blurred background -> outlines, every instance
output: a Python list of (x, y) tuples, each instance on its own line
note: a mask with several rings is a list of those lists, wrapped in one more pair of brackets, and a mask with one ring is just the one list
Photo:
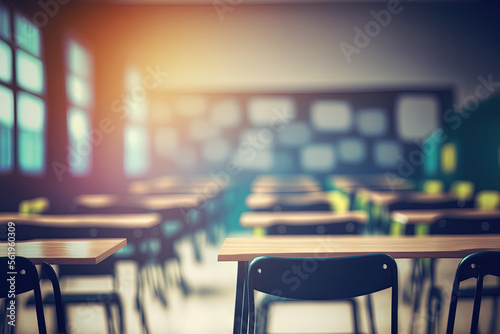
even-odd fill
[[(167, 175), (186, 176), (202, 175), (221, 186), (234, 185), (233, 204), (224, 215), (227, 235), (252, 235), (238, 223), (252, 179), (259, 174), (309, 174), (324, 184), (330, 175), (380, 173), (390, 179), (399, 177), (416, 181), (438, 179), (447, 184), (457, 179), (473, 181), (477, 189), (500, 189), (500, 113), (500, 5), (494, 0), (363, 1), (239, 0), (148, 0), (0, 0), (0, 211), (17, 211), (21, 201), (41, 196), (50, 198), (50, 213), (72, 212), (76, 195), (101, 193), (126, 194), (131, 182)], [(161, 307), (152, 312), (154, 332), (177, 333), (217, 333), (230, 331), (236, 266), (215, 263), (216, 247), (204, 249), (212, 264), (185, 264), (188, 280), (205, 277), (196, 296), (185, 310), (173, 309), (167, 315), (173, 325), (157, 320), (166, 315)], [(222, 304), (223, 315), (209, 313), (204, 320), (191, 320), (211, 308)], [(185, 326), (186, 322), (218, 323), (215, 318), (221, 317), (221, 327)], [(132, 322), (129, 333), (139, 330), (135, 318)], [(199, 304), (204, 291), (212, 300)], [(89, 327), (89, 332), (99, 332), (101, 327)], [(199, 190), (210, 198), (209, 188)], [(450, 266), (451, 275), (456, 265), (454, 261)]]

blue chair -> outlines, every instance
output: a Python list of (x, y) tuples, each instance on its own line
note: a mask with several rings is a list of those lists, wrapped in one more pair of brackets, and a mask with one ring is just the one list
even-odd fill
[[(472, 278), (476, 278), (476, 284), (475, 291), (473, 296), (474, 300), (473, 308), (470, 331), (471, 334), (478, 332), (478, 328), (480, 309), (482, 297), (488, 295), (497, 298), (499, 294), (499, 289), (493, 289), (494, 291), (487, 289), (483, 289), (483, 280), (486, 275), (490, 275), (500, 277), (500, 252), (480, 252), (466, 257), (461, 261), (457, 268), (452, 290), (449, 313), (446, 334), (453, 334), (454, 328), (458, 298), (462, 297), (460, 289), (460, 283), (465, 280)], [(495, 312), (493, 315), (493, 321), (497, 320)], [(491, 333), (496, 333), (495, 329), (491, 328)]]
[[(391, 333), (396, 334), (398, 326), (398, 281), (396, 261), (386, 254), (372, 254), (360, 256), (333, 258), (311, 259), (297, 258), (260, 257), (253, 260), (249, 266), (247, 282), (249, 322), (248, 324), (249, 334), (254, 334), (256, 329), (255, 323), (256, 319), (254, 296), (254, 290), (287, 299), (320, 301), (327, 300), (342, 300), (369, 294), (392, 287), (391, 308)], [(302, 268), (305, 279), (293, 274), (291, 268)], [(283, 279), (286, 275), (291, 279)]]

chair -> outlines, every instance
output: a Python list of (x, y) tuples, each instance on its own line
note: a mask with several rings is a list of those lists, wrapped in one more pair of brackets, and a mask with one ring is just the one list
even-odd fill
[(433, 179), (428, 179), (430, 180), (425, 180), (422, 184), (422, 191), (429, 194), (439, 194), (443, 192), (443, 182), (439, 180)]
[[(14, 296), (29, 291), (34, 291), (35, 306), (37, 318), (38, 332), (43, 334), (47, 333), (40, 286), (39, 281), (40, 280), (37, 269), (33, 262), (26, 258), (20, 256), (16, 256), (14, 266), (12, 270), (18, 274), (12, 275), (6, 270), (0, 270), (0, 298), (8, 298), (10, 303), (15, 300), (11, 294), (11, 284), (8, 280), (11, 276), (15, 277)], [(52, 283), (55, 299), (58, 333), (66, 333), (66, 325), (64, 312), (62, 307), (61, 294), (57, 277), (51, 266), (45, 263), (42, 266)], [(0, 257), (0, 268), (10, 268), (11, 260), (7, 257)], [(8, 325), (9, 318), (7, 316), (8, 307), (6, 300), (2, 314), (7, 323), (3, 323), (3, 326)]]
[[(443, 217), (429, 226), (429, 234), (434, 235), (467, 235), (490, 234), (500, 234), (500, 219), (492, 219), (488, 220), (464, 218), (451, 218)], [(438, 328), (439, 320), (439, 315), (441, 312), (441, 306), (442, 294), (441, 289), (435, 283), (436, 259), (431, 259), (429, 272), (430, 284), (430, 288), (428, 300), (428, 318), (429, 334)], [(494, 315), (499, 307), (496, 302), (496, 298), (500, 295), (500, 281), (497, 286), (488, 290), (492, 292), (487, 296), (495, 297), (495, 302), (493, 308)], [(474, 298), (474, 292), (469, 289), (463, 291), (459, 296), (461, 298)]]
[(449, 192), (455, 195), (461, 203), (463, 207), (471, 207), (473, 203), (472, 202), (475, 190), (475, 187), (473, 183), (469, 181), (455, 181), (451, 183), (449, 188)]
[(478, 192), (475, 199), (475, 206), (480, 209), (485, 210), (492, 210), (496, 209), (500, 207), (500, 194), (498, 191), (488, 190), (483, 190), (479, 192)]
[[(457, 268), (452, 290), (448, 320), (446, 334), (453, 334), (458, 299), (461, 295), (460, 287), (460, 283), (465, 280), (472, 278), (476, 278), (476, 283), (472, 316), (471, 322), (470, 333), (477, 333), (481, 302), (482, 296), (485, 295), (485, 289), (483, 289), (483, 280), (486, 275), (492, 275), (500, 278), (500, 252), (480, 252), (466, 257), (461, 261)], [(496, 315), (493, 315), (493, 320), (495, 320)], [(498, 291), (496, 295), (498, 296)]]
[[(255, 322), (256, 318), (254, 296), (254, 290), (275, 296), (298, 300), (341, 300), (369, 294), (392, 287), (391, 308), (391, 334), (397, 333), (398, 323), (398, 281), (396, 261), (386, 254), (372, 254), (359, 256), (335, 258), (325, 258), (319, 259), (264, 257), (260, 257), (253, 260), (249, 267), (247, 279), (247, 294), (249, 318), (248, 329), (248, 334), (254, 334), (256, 329)], [(302, 270), (302, 276), (293, 275), (291, 268), (298, 268)]]

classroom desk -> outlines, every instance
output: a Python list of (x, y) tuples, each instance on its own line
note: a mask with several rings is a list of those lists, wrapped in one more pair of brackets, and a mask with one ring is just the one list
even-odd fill
[(74, 205), (91, 209), (99, 209), (113, 207), (131, 207), (154, 211), (163, 211), (175, 209), (190, 208), (198, 206), (202, 200), (202, 196), (195, 194), (179, 194), (157, 195), (122, 195), (100, 194), (85, 194), (77, 196), (74, 200)]
[[(127, 239), (121, 238), (114, 238), (112, 239), (38, 239), (26, 241), (18, 241), (15, 245), (16, 255), (25, 257), (37, 264), (45, 262), (52, 265), (75, 264), (80, 265), (98, 264), (122, 248), (127, 245)], [(7, 242), (0, 242), (0, 256), (7, 256)]]
[(308, 186), (319, 186), (319, 182), (315, 178), (310, 175), (306, 174), (279, 174), (281, 175), (263, 174), (265, 175), (260, 175), (255, 178), (252, 183), (252, 186), (285, 186), (289, 185)]
[(483, 251), (500, 251), (500, 235), (456, 236), (431, 236), (425, 237), (403, 236), (399, 237), (387, 236), (323, 236), (270, 236), (259, 238), (227, 238), (218, 253), (218, 261), (238, 261), (234, 324), (233, 330), (234, 334), (243, 332), (241, 320), (248, 316), (243, 308), (244, 302), (244, 289), (249, 262), (259, 256), (297, 257), (304, 258), (319, 258), (352, 256), (379, 253), (385, 253), (395, 258), (462, 258), (470, 254)]
[(430, 194), (418, 191), (383, 191), (366, 188), (361, 188), (356, 192), (361, 196), (365, 196), (371, 202), (376, 205), (388, 207), (389, 206), (397, 204), (409, 203), (418, 204), (428, 204), (437, 205), (441, 204), (458, 203), (458, 199), (455, 195), (450, 193)]
[(240, 223), (243, 227), (264, 228), (279, 224), (302, 225), (308, 225), (324, 224), (349, 221), (354, 221), (364, 225), (367, 221), (367, 213), (360, 211), (351, 211), (343, 213), (330, 212), (326, 211), (303, 211), (299, 212), (247, 212), (241, 215)]
[(361, 188), (389, 190), (410, 190), (415, 188), (415, 185), (411, 182), (403, 178), (387, 177), (382, 174), (378, 174), (374, 175), (348, 175), (330, 176), (329, 181), (333, 188), (344, 192), (347, 194), (354, 194), (357, 190)]
[(65, 238), (100, 237), (114, 238), (119, 237), (128, 238), (130, 243), (135, 244), (136, 240), (141, 240), (145, 237), (159, 235), (160, 224), (162, 223), (162, 217), (156, 213), (132, 214), (30, 214), (8, 213), (0, 213), (0, 225), (4, 225), (11, 221), (15, 223), (17, 232), (17, 236), (19, 240), (35, 239), (40, 237), (47, 238)]
[(311, 192), (309, 193), (301, 193), (279, 194), (266, 194), (262, 193), (256, 194), (249, 194), (246, 199), (246, 205), (251, 210), (266, 210), (281, 209), (282, 206), (295, 207), (300, 208), (300, 207), (317, 205), (326, 207), (330, 207), (330, 200), (328, 192)]
[(322, 190), (319, 185), (302, 185), (290, 184), (288, 185), (262, 186), (252, 186), (251, 191), (254, 193), (295, 193), (314, 192), (318, 192)]
[(404, 210), (392, 212), (391, 217), (392, 220), (401, 224), (407, 225), (424, 224), (431, 224), (441, 219), (448, 218), (452, 219), (456, 218), (465, 219), (483, 220), (500, 219), (500, 210), (482, 210), (470, 208), (451, 208), (447, 209), (423, 210)]

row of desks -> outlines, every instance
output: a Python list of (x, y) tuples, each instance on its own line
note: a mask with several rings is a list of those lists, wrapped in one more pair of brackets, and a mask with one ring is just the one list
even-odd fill
[[(417, 237), (413, 236), (361, 235), (317, 235), (313, 236), (281, 235), (256, 238), (227, 238), (218, 255), (218, 261), (235, 261), (239, 262), (237, 283), (234, 333), (240, 333), (243, 302), (243, 289), (245, 285), (247, 268), (250, 261), (259, 256), (271, 256), (301, 258), (316, 258), (354, 256), (377, 253), (385, 253), (397, 259), (435, 258), (461, 258), (480, 251), (500, 251), (500, 235), (437, 236)], [(450, 206), (455, 208), (424, 210), (405, 210), (393, 211), (390, 218), (401, 225), (428, 225), (444, 219), (463, 218), (486, 220), (500, 219), (500, 210), (481, 211), (476, 209), (462, 209), (457, 197), (452, 194), (427, 194), (414, 190), (414, 184), (403, 179), (389, 178), (382, 176), (365, 176), (358, 178), (341, 176), (330, 179), (336, 189), (340, 189), (349, 195), (359, 194), (372, 204), (385, 207), (426, 206), (431, 207)], [(295, 185), (293, 177), (284, 177), (273, 181), (273, 177), (268, 176), (255, 179), (252, 189), (260, 189), (266, 185), (267, 191), (255, 191), (247, 197), (247, 206), (251, 211), (242, 215), (240, 220), (241, 226), (255, 228), (268, 228), (279, 224), (294, 225), (308, 225), (329, 224), (337, 222), (354, 221), (363, 224), (369, 221), (367, 213), (359, 211), (337, 212), (319, 211), (271, 212), (276, 208), (310, 206), (314, 204), (330, 203), (331, 198), (329, 193), (315, 190), (307, 192), (305, 184), (318, 185), (303, 176), (295, 178), (300, 179), (299, 186)], [(301, 188), (300, 192), (292, 193), (296, 188)]]

